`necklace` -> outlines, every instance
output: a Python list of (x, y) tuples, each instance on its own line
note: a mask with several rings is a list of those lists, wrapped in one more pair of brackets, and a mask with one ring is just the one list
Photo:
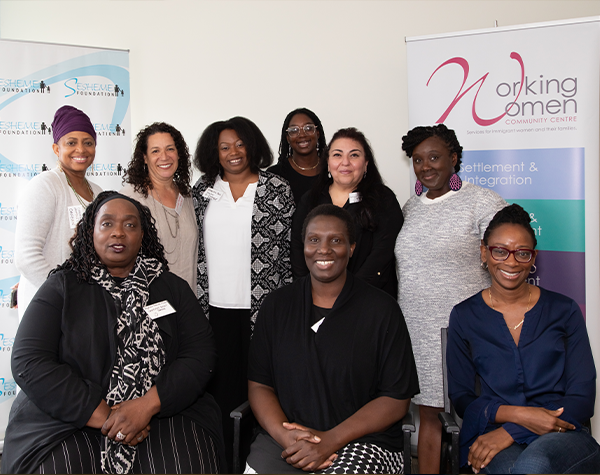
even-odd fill
[[(177, 213), (173, 214), (167, 210), (163, 203), (157, 190), (153, 188), (152, 192), (157, 194), (158, 199), (162, 207), (169, 230), (171, 235), (174, 239), (177, 237), (179, 228), (179, 217)], [(169, 215), (175, 219), (175, 234), (170, 225), (168, 217)]]
[(303, 171), (313, 170), (314, 169), (319, 165), (320, 161), (320, 157), (319, 156), (317, 162), (314, 166), (310, 167), (300, 167), (294, 159), (292, 154), (290, 157), (295, 166), (299, 169)]
[[(71, 188), (82, 207), (84, 209), (86, 209), (87, 205), (80, 195), (77, 193), (75, 189), (71, 183), (69, 178), (68, 175), (61, 169), (65, 175), (66, 180), (70, 188)], [(92, 197), (92, 202), (94, 199), (94, 194), (88, 181), (84, 177), (84, 180), (90, 193)]]
[[(527, 307), (525, 312), (526, 314), (529, 310), (530, 301), (531, 297), (531, 286), (528, 284), (529, 295), (528, 300)], [(493, 310), (495, 310), (494, 304), (493, 303), (491, 291), (491, 287), (489, 287), (488, 290), (491, 305)], [(525, 317), (523, 317), (523, 318), (517, 325), (513, 327), (513, 330), (517, 330), (524, 322)]]

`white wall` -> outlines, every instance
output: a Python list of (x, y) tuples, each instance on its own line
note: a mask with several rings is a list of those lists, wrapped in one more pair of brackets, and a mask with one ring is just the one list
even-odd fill
[(402, 205), (408, 198), (408, 162), (401, 150), (401, 137), (408, 129), (406, 56), (405, 37), (493, 27), (495, 19), (500, 26), (600, 15), (600, 1), (542, 1), (538, 0), (502, 1), (338, 1), (282, 0), (278, 1), (138, 0), (59, 1), (0, 0), (0, 38), (130, 49), (132, 131), (157, 120), (170, 122), (182, 131), (192, 151), (201, 132), (210, 123), (237, 115), (247, 116), (256, 122), (266, 135), (274, 151), (278, 146), (281, 123), (288, 112), (297, 107), (310, 107), (320, 116), (328, 137), (341, 126), (355, 126), (363, 130), (372, 143), (382, 173)]
[[(355, 126), (363, 130), (372, 143), (382, 174), (403, 205), (409, 196), (409, 167), (401, 149), (401, 138), (408, 128), (407, 104), (406, 37), (494, 27), (495, 20), (502, 26), (600, 15), (600, 1), (552, 0), (395, 1), (291, 0), (270, 1), (156, 0), (61, 0), (0, 0), (0, 38), (126, 49), (130, 50), (132, 129), (137, 130), (154, 121), (168, 121), (182, 131), (192, 151), (201, 132), (210, 123), (237, 115), (247, 116), (256, 122), (266, 135), (274, 151), (278, 146), (281, 123), (288, 112), (297, 107), (310, 107), (321, 117), (328, 138), (339, 127)], [(600, 418), (595, 419), (595, 433), (600, 433)], [(600, 347), (596, 342), (594, 351), (599, 361)]]

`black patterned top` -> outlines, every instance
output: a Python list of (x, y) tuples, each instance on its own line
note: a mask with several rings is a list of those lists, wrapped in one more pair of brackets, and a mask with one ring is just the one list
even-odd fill
[[(291, 223), (295, 208), (292, 192), (288, 182), (277, 175), (264, 171), (260, 171), (253, 208), (251, 228), (252, 243), (251, 250), (251, 320), (253, 325), (264, 297), (273, 290), (292, 282), (290, 255)], [(205, 213), (211, 198), (203, 196), (204, 192), (213, 186), (214, 182), (206, 182), (202, 176), (193, 187), (192, 193), (199, 233), (197, 276), (198, 285), (197, 294), (201, 305), (206, 315), (209, 316), (208, 278), (203, 230)]]

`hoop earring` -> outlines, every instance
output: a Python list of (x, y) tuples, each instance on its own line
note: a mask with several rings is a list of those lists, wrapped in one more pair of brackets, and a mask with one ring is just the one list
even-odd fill
[(423, 192), (423, 186), (418, 178), (415, 184), (415, 193), (417, 196), (421, 196)]
[(535, 264), (533, 264), (532, 267), (529, 272), (531, 274), (533, 274), (537, 272), (537, 268)]
[(286, 158), (292, 157), (293, 153), (293, 151), (290, 144), (288, 144), (288, 157)]
[(486, 261), (482, 261), (480, 264), (480, 267), (484, 270), (488, 270), (488, 265)]
[(462, 181), (459, 176), (455, 173), (450, 177), (449, 184), (449, 186), (451, 190), (456, 191), (460, 190), (462, 186)]
[(331, 179), (332, 177), (330, 172), (328, 172), (328, 178)]
[(317, 155), (319, 155), (320, 151), (319, 143), (317, 140), (317, 144), (316, 149)]

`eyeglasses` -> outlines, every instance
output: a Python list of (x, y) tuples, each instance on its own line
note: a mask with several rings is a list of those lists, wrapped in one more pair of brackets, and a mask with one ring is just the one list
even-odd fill
[(291, 137), (294, 137), (300, 134), (300, 130), (303, 130), (306, 135), (314, 135), (316, 131), (317, 127), (316, 125), (312, 124), (307, 124), (302, 127), (294, 126), (293, 126), (286, 129), (287, 134)]
[(497, 261), (506, 261), (511, 253), (513, 254), (516, 261), (520, 263), (526, 263), (530, 262), (535, 254), (535, 251), (530, 249), (517, 249), (512, 251), (502, 247), (494, 246), (488, 246), (488, 250), (489, 250), (493, 259)]

